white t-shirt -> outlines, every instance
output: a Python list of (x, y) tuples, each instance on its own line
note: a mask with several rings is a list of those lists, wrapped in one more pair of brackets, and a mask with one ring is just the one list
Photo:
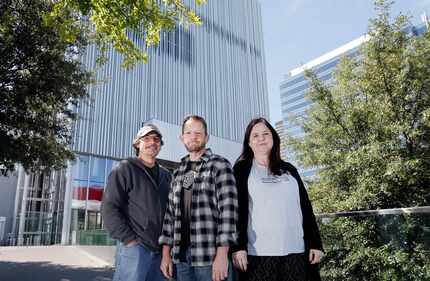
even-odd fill
[(281, 176), (269, 175), (268, 168), (258, 165), (254, 160), (248, 181), (249, 203), (248, 232), (248, 254), (258, 256), (284, 256), (293, 253), (303, 253), (304, 249), (303, 228), (302, 223), (303, 221), (301, 209), (298, 183), (295, 178), (288, 174), (282, 174)]

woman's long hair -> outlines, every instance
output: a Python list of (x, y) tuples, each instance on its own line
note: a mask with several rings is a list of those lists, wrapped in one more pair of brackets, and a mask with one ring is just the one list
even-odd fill
[(248, 163), (252, 163), (254, 156), (254, 154), (249, 144), (250, 137), (253, 127), (259, 123), (263, 123), (271, 132), (273, 140), (273, 145), (269, 157), (269, 169), (272, 174), (277, 175), (281, 175), (282, 173), (280, 167), (281, 163), (280, 150), (280, 137), (276, 131), (265, 118), (259, 117), (261, 118), (256, 118), (251, 120), (246, 129), (243, 143), (243, 147), (242, 152), (238, 159), (236, 163), (243, 161)]

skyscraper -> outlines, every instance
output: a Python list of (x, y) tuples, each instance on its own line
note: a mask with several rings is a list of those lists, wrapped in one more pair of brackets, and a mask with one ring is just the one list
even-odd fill
[[(281, 106), (283, 120), (286, 135), (290, 137), (299, 138), (304, 136), (303, 128), (296, 122), (305, 116), (307, 110), (312, 104), (305, 96), (310, 86), (309, 82), (305, 77), (305, 70), (310, 69), (316, 74), (318, 78), (326, 83), (331, 83), (333, 80), (333, 72), (343, 56), (353, 58), (359, 55), (359, 49), (361, 45), (368, 40), (368, 36), (362, 36), (301, 66), (290, 71), (280, 86)], [(294, 151), (288, 148), (286, 150), (289, 161), (300, 167), (296, 161)], [(317, 168), (306, 169), (300, 168), (304, 177), (309, 177), (315, 174)]]
[[(331, 84), (334, 80), (333, 73), (339, 63), (344, 56), (353, 59), (360, 59), (360, 48), (362, 44), (369, 40), (369, 35), (364, 35), (319, 57), (307, 63), (288, 72), (284, 81), (281, 82), (280, 87), (281, 106), (283, 122), (284, 122), (285, 132), (289, 137), (300, 138), (304, 136), (304, 132), (302, 127), (297, 122), (304, 118), (307, 110), (312, 104), (305, 96), (310, 87), (310, 83), (305, 77), (305, 70), (312, 70), (320, 80), (327, 84)], [(408, 27), (405, 32), (415, 35), (423, 34), (428, 29), (424, 23), (420, 25)], [(301, 171), (305, 177), (312, 177), (316, 172), (318, 167), (309, 168), (305, 169), (301, 166)], [(286, 149), (289, 161), (300, 167), (297, 162), (291, 149)]]
[(287, 148), (287, 142), (286, 137), (284, 124), (283, 120), (281, 120), (275, 123), (275, 129), (277, 132), (280, 138), (280, 151), (282, 160), (287, 161), (288, 161)]

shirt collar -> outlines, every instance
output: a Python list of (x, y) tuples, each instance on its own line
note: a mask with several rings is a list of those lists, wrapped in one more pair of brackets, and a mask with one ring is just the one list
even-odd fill
[[(206, 148), (204, 153), (203, 154), (200, 158), (199, 161), (207, 162), (210, 158), (212, 156), (212, 152), (210, 148)], [(190, 161), (190, 157), (189, 154), (187, 155), (180, 160), (182, 161), (180, 162), (187, 163)]]

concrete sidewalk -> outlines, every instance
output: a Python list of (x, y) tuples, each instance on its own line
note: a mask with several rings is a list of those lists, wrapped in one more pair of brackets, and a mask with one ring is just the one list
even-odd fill
[(86, 247), (66, 246), (39, 246), (35, 247), (0, 247), (0, 281), (36, 281), (40, 280), (47, 281), (112, 281), (113, 270), (111, 266), (114, 248), (101, 247), (99, 250), (93, 247), (84, 248)]

